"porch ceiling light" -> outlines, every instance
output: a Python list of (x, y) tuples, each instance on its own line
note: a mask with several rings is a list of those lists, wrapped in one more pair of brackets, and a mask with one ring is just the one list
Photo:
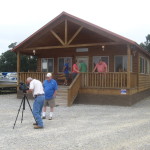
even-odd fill
[(102, 49), (104, 52), (105, 47), (106, 46), (102, 45)]
[(33, 52), (34, 56), (36, 52), (34, 49)]

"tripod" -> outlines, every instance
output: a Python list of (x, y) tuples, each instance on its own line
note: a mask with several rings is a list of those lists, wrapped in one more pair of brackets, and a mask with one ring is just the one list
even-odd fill
[(25, 109), (25, 102), (26, 100), (32, 113), (33, 117), (35, 121), (36, 123), (36, 121), (33, 114), (30, 103), (29, 102), (25, 92), (24, 91), (24, 96), (23, 97), (19, 108), (18, 111), (15, 122), (13, 128), (14, 129), (18, 116), (22, 105), (23, 105), (22, 109), (22, 113), (21, 122), (22, 124), (23, 118), (23, 113)]

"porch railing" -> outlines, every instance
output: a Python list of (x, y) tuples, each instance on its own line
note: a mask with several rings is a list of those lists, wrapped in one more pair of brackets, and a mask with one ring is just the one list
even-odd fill
[(19, 72), (18, 75), (18, 82), (24, 82), (25, 83), (27, 78), (30, 77), (40, 80), (42, 83), (45, 79), (45, 77), (47, 73), (43, 72)]
[(71, 106), (73, 102), (77, 96), (80, 88), (81, 86), (81, 74), (78, 74), (71, 84), (68, 89), (68, 106)]
[[(117, 72), (99, 73), (94, 73), (91, 72), (87, 73), (80, 73), (81, 77), (80, 75), (81, 80), (79, 80), (82, 88), (116, 88), (127, 88), (127, 73), (125, 72)], [(27, 77), (30, 77), (35, 78), (41, 81), (42, 83), (45, 79), (46, 72), (19, 72), (18, 75), (18, 82), (26, 82)], [(131, 73), (130, 80), (131, 80), (130, 85), (131, 88), (137, 87), (138, 85), (138, 77), (137, 73)], [(79, 83), (77, 83), (77, 84), (78, 85)], [(74, 80), (73, 82), (75, 82)], [(75, 81), (77, 82), (79, 81)]]
[(115, 73), (113, 72), (110, 72), (106, 73), (82, 73), (82, 77), (81, 81), (82, 81), (81, 87), (84, 88), (88, 87), (95, 88), (126, 88), (127, 86), (127, 73), (125, 72), (119, 72)]

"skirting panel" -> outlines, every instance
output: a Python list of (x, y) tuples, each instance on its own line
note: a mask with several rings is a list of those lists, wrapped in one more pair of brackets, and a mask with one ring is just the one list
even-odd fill
[[(150, 89), (139, 93), (138, 93), (130, 95), (120, 95), (122, 94), (118, 95), (117, 94), (115, 95), (111, 95), (112, 91), (110, 94), (104, 95), (106, 94), (101, 94), (101, 92), (97, 93), (96, 92), (92, 93), (92, 89), (91, 91), (90, 89), (91, 93), (90, 92), (85, 93), (85, 90), (80, 90), (80, 92), (77, 97), (75, 101), (73, 102), (76, 104), (87, 104), (104, 105), (115, 105), (126, 106), (130, 106), (141, 100), (142, 100), (147, 97), (150, 96)], [(133, 93), (136, 91), (132, 91)]]

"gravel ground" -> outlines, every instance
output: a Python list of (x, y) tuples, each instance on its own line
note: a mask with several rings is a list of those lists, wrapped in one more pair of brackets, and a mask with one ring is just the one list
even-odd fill
[[(1, 119), (0, 128), (0, 150), (66, 150), (150, 150), (150, 97), (130, 107), (111, 106), (89, 105), (74, 105), (71, 107), (67, 107), (59, 106), (55, 108), (55, 115), (53, 120), (44, 120), (45, 129), (33, 129), (32, 122), (33, 124), (34, 120), (27, 104), (24, 113), (23, 123), (21, 125), (21, 111), (20, 113), (14, 130), (13, 127), (21, 100), (16, 98), (15, 94), (10, 95), (0, 95), (0, 121)], [(30, 101), (31, 106), (34, 101)]]

